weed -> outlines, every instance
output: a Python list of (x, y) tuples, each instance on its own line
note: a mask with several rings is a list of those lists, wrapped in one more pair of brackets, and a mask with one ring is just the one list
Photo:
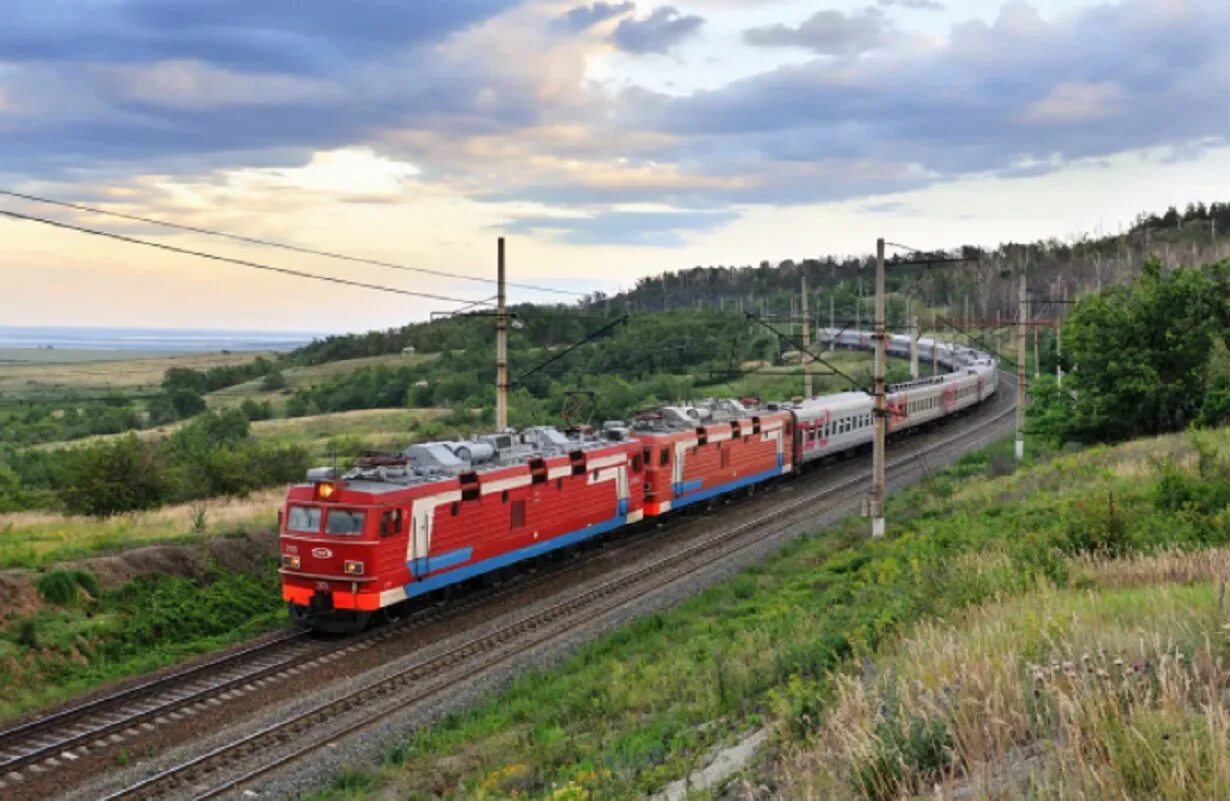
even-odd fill
[(66, 606), (76, 604), (81, 598), (81, 590), (85, 590), (91, 597), (97, 598), (101, 593), (96, 577), (90, 572), (82, 570), (57, 569), (40, 576), (36, 582), (36, 587), (41, 596), (50, 603)]
[(343, 792), (363, 791), (372, 789), (375, 785), (375, 777), (368, 771), (357, 767), (349, 766), (342, 769), (334, 778), (332, 785), (333, 789)]
[(195, 503), (190, 506), (191, 520), (191, 530), (193, 534), (200, 536), (205, 535), (207, 528), (207, 519), (208, 507), (203, 503)]

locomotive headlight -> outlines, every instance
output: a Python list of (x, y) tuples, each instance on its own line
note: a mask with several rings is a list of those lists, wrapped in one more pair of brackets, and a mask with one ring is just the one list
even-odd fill
[(331, 483), (318, 483), (316, 486), (316, 496), (321, 500), (329, 500), (333, 498), (336, 492), (336, 487)]
[(362, 575), (364, 572), (364, 563), (360, 561), (345, 560), (344, 565), (344, 572), (349, 575)]
[(283, 555), (282, 560), (283, 567), (286, 567), (292, 569), (299, 569), (301, 565), (301, 558), (296, 555)]

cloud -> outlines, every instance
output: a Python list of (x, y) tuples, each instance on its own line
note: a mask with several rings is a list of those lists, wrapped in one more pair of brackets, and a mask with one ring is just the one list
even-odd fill
[(839, 10), (824, 10), (817, 12), (797, 26), (778, 25), (749, 29), (743, 33), (746, 44), (759, 47), (777, 47), (788, 46), (806, 48), (820, 54), (833, 56), (858, 54), (879, 48), (891, 28), (891, 24), (877, 8), (867, 8), (860, 14), (847, 15)]
[(642, 19), (625, 19), (620, 22), (612, 37), (613, 42), (618, 48), (627, 52), (639, 54), (654, 53), (666, 53), (684, 39), (697, 31), (703, 25), (704, 19), (695, 15), (682, 15), (674, 6), (663, 6), (654, 10), (649, 17)]
[[(838, 63), (826, 58), (784, 66), (718, 88), (678, 98), (637, 89), (626, 94), (620, 109), (622, 123), (671, 134), (679, 145), (659, 159), (700, 165), (701, 174), (748, 177), (755, 180), (722, 196), (733, 202), (804, 202), (862, 196), (874, 189), (916, 187), (972, 175), (1033, 173), (1058, 170), (1069, 163), (1198, 140), (1226, 143), (1225, 106), (1208, 98), (1230, 96), (1230, 52), (1218, 30), (1220, 3), (1209, 0), (1129, 0), (1047, 20), (1025, 3), (1009, 3), (992, 22), (976, 20), (956, 26), (947, 41), (937, 46), (897, 48)], [(828, 174), (803, 183), (792, 168), (824, 165)], [(801, 43), (805, 25), (789, 35)]]
[(682, 247), (686, 244), (685, 231), (700, 232), (712, 230), (735, 220), (740, 215), (729, 211), (617, 211), (599, 212), (591, 216), (530, 216), (516, 219), (501, 228), (508, 233), (546, 233), (563, 243), (577, 245), (630, 245), (664, 247)]
[(1070, 81), (1058, 84), (1044, 97), (1029, 104), (1024, 113), (1025, 122), (1040, 125), (1065, 125), (1105, 119), (1117, 113), (1124, 98), (1124, 90), (1116, 83), (1110, 80), (1093, 83), (1078, 81)]
[(6, 0), (4, 26), (0, 27), (0, 62), (53, 61), (129, 63), (173, 59), (198, 60), (246, 71), (326, 72), (343, 62), (437, 40), (509, 8), (515, 0), (451, 0), (445, 3), (338, 3), (331, 0), (210, 0), (126, 0), (122, 2), (79, 3), (41, 0)]
[(945, 5), (935, 0), (878, 0), (880, 6), (888, 7), (895, 6), (916, 10), (945, 10)]
[(553, 27), (557, 30), (576, 33), (590, 28), (612, 18), (626, 14), (635, 10), (635, 3), (630, 0), (623, 2), (607, 2), (599, 0), (591, 5), (585, 5), (574, 7), (553, 21)]

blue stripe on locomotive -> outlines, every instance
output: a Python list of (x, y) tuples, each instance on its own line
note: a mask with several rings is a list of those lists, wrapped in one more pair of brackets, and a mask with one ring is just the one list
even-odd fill
[[(420, 581), (413, 582), (404, 586), (407, 598), (415, 597), (549, 552), (605, 533), (625, 525), (627, 521), (626, 506), (622, 506), (622, 513), (600, 523), (492, 557), (445, 572), (429, 576)], [(446, 553), (438, 557), (429, 557), (433, 568), (437, 567), (437, 560), (454, 558), (449, 564), (456, 564), (465, 561), (454, 557), (465, 551), (467, 560), (473, 550), (467, 547)], [(413, 572), (416, 559), (409, 563)]]
[(671, 505), (672, 511), (700, 501), (707, 499), (782, 475), (783, 471), (780, 465), (781, 460), (779, 457), (779, 467), (747, 476), (737, 480), (717, 485), (707, 489), (696, 491), (703, 483), (699, 480), (685, 482), (682, 486), (685, 492), (692, 493), (679, 498), (679, 492)]

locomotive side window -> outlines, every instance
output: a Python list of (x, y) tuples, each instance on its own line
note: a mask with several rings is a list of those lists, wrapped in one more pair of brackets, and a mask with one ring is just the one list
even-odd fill
[(639, 473), (643, 468), (643, 464), (642, 455), (638, 453), (639, 454), (633, 454), (631, 458), (631, 469), (633, 473)]
[(659, 463), (660, 466), (667, 466), (670, 461), (670, 453), (669, 448), (664, 447), (660, 452)]
[(365, 520), (365, 512), (357, 510), (335, 509), (330, 509), (326, 519), (326, 534), (351, 535), (362, 534)]
[(380, 532), (383, 537), (394, 536), (401, 533), (403, 524), (402, 510), (385, 511), (382, 516)]
[(525, 502), (523, 499), (512, 502), (510, 509), (510, 525), (512, 529), (522, 528), (525, 524)]
[(290, 531), (318, 533), (320, 529), (321, 519), (321, 509), (316, 507), (290, 506), (287, 527)]

